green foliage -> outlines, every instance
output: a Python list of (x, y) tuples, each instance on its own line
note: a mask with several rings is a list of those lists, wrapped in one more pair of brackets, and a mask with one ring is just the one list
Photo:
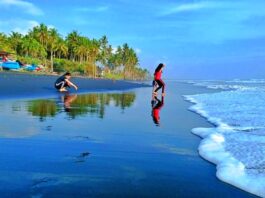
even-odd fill
[(104, 77), (108, 79), (117, 80), (119, 80), (123, 79), (123, 74), (119, 73), (107, 73), (107, 75), (106, 73)]
[(9, 43), (9, 39), (8, 39), (7, 35), (3, 34), (5, 33), (0, 33), (0, 50), (6, 51), (12, 53), (14, 53), (14, 50), (12, 48), (11, 43)]
[(91, 76), (92, 76), (92, 66), (89, 66), (88, 63), (83, 63), (75, 62), (65, 59), (60, 59), (56, 58), (55, 60), (54, 58), (54, 71), (59, 73), (62, 72), (66, 71), (73, 72), (73, 73), (76, 72), (80, 74), (83, 74), (88, 73), (88, 77), (90, 72)]
[(4, 50), (16, 54), (22, 62), (30, 64), (45, 64), (46, 70), (59, 72), (66, 71), (76, 72), (91, 77), (96, 77), (101, 76), (101, 70), (108, 71), (104, 77), (114, 79), (142, 79), (148, 75), (148, 71), (138, 68), (139, 61), (138, 57), (134, 49), (132, 48), (126, 43), (121, 46), (118, 46), (116, 51), (114, 52), (113, 47), (108, 43), (108, 38), (104, 36), (98, 40), (96, 39), (86, 37), (75, 31), (70, 32), (64, 39), (55, 28), (49, 28), (43, 23), (31, 29), (27, 35), (23, 35), (14, 31), (9, 35), (5, 35), (4, 33), (0, 33), (0, 50)]
[(65, 105), (61, 105), (61, 103), (57, 103), (53, 100), (48, 100), (44, 99), (29, 101), (28, 106), (28, 112), (37, 117), (42, 121), (45, 121), (49, 117), (54, 117), (61, 112), (62, 108), (63, 108), (70, 118), (74, 119), (78, 116), (80, 116), (88, 114), (92, 115), (96, 115), (101, 118), (103, 118), (105, 113), (105, 108), (112, 103), (117, 107), (121, 108), (123, 110), (131, 106), (135, 102), (136, 97), (134, 93), (130, 93), (114, 94), (115, 93), (106, 94), (98, 93), (100, 94), (76, 95), (66, 95), (62, 97), (62, 101)]
[(27, 56), (17, 56), (17, 60), (21, 61), (23, 63), (32, 64), (39, 65), (43, 65), (43, 61), (40, 60), (40, 59)]
[(76, 64), (74, 65), (75, 64), (71, 61), (64, 59), (55, 59), (54, 62), (54, 71), (57, 72), (62, 72), (67, 70), (67, 71), (71, 72), (75, 71), (75, 68)]
[(33, 100), (35, 101), (30, 101), (28, 107), (28, 112), (32, 113), (33, 116), (39, 116), (39, 117), (42, 122), (45, 118), (46, 117), (54, 117), (58, 111), (58, 109), (55, 102), (51, 100)]
[(56, 72), (60, 72), (58, 73), (65, 71), (66, 68), (69, 67), (67, 68), (72, 68), (72, 64), (71, 63), (73, 62), (63, 59), (55, 59), (54, 62), (54, 71)]

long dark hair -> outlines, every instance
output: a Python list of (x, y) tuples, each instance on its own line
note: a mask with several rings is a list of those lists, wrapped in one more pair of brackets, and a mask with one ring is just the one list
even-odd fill
[(155, 71), (155, 73), (159, 72), (162, 68), (164, 65), (163, 63), (160, 63), (157, 67)]
[(71, 73), (67, 71), (67, 72), (62, 75), (64, 76), (71, 76)]

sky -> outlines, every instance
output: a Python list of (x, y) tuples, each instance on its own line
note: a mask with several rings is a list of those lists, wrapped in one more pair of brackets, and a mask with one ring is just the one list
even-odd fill
[(139, 57), (141, 66), (148, 69), (152, 73), (156, 66), (161, 62), (166, 64), (163, 76), (168, 79), (220, 79), (243, 78), (265, 78), (265, 0), (163, 0), (70, 0), (0, 0), (0, 32), (10, 33), (12, 31), (17, 31), (25, 34), (31, 28), (43, 22), (50, 27), (55, 27), (64, 36), (73, 30), (77, 30), (81, 34), (90, 38), (99, 38), (105, 34), (114, 48), (126, 42), (135, 49)]

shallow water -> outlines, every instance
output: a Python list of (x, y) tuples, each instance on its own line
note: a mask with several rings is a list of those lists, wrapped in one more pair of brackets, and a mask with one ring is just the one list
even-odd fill
[(49, 99), (1, 101), (0, 106), (0, 118), (1, 122), (0, 131), (0, 189), (1, 197), (177, 197), (195, 197), (199, 194), (203, 194), (203, 197), (221, 197), (231, 195), (235, 197), (248, 197), (249, 195), (232, 187), (218, 181), (215, 177), (214, 166), (200, 159), (197, 152), (199, 139), (191, 134), (190, 130), (197, 126), (207, 127), (212, 126), (198, 116), (186, 109), (191, 105), (182, 98), (183, 94), (199, 93), (207, 90), (200, 88), (194, 89), (191, 85), (171, 83), (167, 87), (167, 94), (163, 101), (159, 96), (151, 107), (151, 88), (145, 88), (135, 89), (129, 92), (95, 93), (84, 95), (60, 95), (56, 98)]
[(211, 88), (224, 89), (215, 93), (187, 96), (188, 99), (196, 104), (191, 109), (205, 117), (217, 126), (216, 128), (197, 128), (193, 129), (194, 133), (204, 138), (200, 146), (200, 154), (206, 159), (217, 164), (217, 176), (222, 180), (261, 197), (265, 197), (265, 139), (265, 118), (264, 114), (265, 108), (265, 91), (264, 80), (248, 80), (242, 81), (238, 80), (221, 82), (207, 81), (201, 82), (196, 85), (203, 86), (207, 86)]

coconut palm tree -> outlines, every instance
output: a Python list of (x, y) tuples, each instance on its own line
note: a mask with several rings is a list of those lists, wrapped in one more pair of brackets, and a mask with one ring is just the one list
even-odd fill
[(69, 54), (69, 59), (72, 59), (70, 60), (75, 61), (75, 49), (78, 45), (78, 43), (80, 38), (80, 34), (76, 31), (73, 31), (67, 35), (66, 40), (68, 46)]
[(96, 63), (96, 60), (99, 54), (99, 49), (100, 45), (98, 41), (95, 39), (94, 39), (90, 42), (89, 51), (89, 58), (91, 65), (92, 63), (93, 69), (93, 76), (95, 79), (97, 72), (97, 67), (95, 63)]
[(50, 53), (51, 70), (52, 73), (53, 71), (53, 62), (54, 52), (58, 49), (58, 45), (56, 44), (58, 44), (59, 36), (58, 32), (55, 28), (51, 28), (50, 30), (49, 28), (48, 35), (47, 46)]
[[(98, 58), (101, 63), (102, 63), (105, 67), (107, 63), (109, 58), (110, 58), (112, 51), (112, 47), (108, 44), (108, 40), (106, 36), (105, 35), (99, 40), (100, 50), (99, 56)], [(110, 50), (111, 48), (111, 52)]]
[(121, 54), (121, 61), (123, 69), (123, 74), (125, 80), (126, 78), (126, 73), (128, 69), (129, 65), (130, 51), (130, 49), (127, 43), (125, 43), (124, 45), (123, 43)]
[(0, 43), (5, 43), (7, 41), (7, 37), (4, 33), (0, 33)]
[(22, 52), (27, 56), (30, 56), (36, 58), (42, 58), (47, 56), (47, 53), (43, 46), (35, 39), (27, 35), (22, 39), (21, 48)]
[(68, 54), (68, 48), (66, 43), (60, 36), (59, 39), (57, 41), (57, 54), (59, 59), (61, 59), (62, 56), (66, 58)]
[(4, 33), (0, 33), (0, 50), (8, 51), (9, 52), (13, 52), (12, 48), (8, 40), (7, 34), (6, 36)]
[(14, 32), (12, 31), (9, 37), (9, 41), (11, 48), (17, 53), (15, 54), (19, 54), (19, 51), (21, 47), (22, 38), (22, 34), (18, 33), (19, 32)]
[(80, 62), (81, 63), (85, 61), (87, 61), (89, 52), (90, 43), (91, 41), (86, 37), (79, 37), (78, 43), (76, 47), (74, 49), (74, 53), (75, 53), (77, 58)]
[(34, 38), (47, 50), (48, 44), (49, 30), (47, 26), (45, 24), (41, 23), (39, 26), (35, 26), (32, 30), (32, 31), (29, 32), (29, 36), (33, 37)]
[[(68, 59), (66, 60), (57, 60), (60, 62), (65, 62), (62, 67), (75, 71), (75, 70), (86, 71), (84, 72), (96, 78), (97, 71), (97, 67), (96, 63), (100, 62), (104, 67), (109, 69), (117, 74), (121, 75), (125, 78), (141, 79), (148, 76), (148, 71), (141, 69), (138, 65), (139, 61), (135, 50), (125, 43), (121, 46), (118, 46), (116, 51), (114, 53), (112, 46), (109, 44), (107, 36), (103, 36), (99, 40), (93, 39), (89, 39), (88, 37), (82, 36), (76, 31), (70, 32), (65, 39), (61, 37), (56, 29), (48, 27), (43, 23), (30, 30), (26, 36), (23, 36), (17, 32), (13, 32), (8, 36), (3, 33), (0, 33), (0, 50), (4, 50), (10, 52), (15, 52), (19, 55), (24, 56), (28, 56), (34, 58), (42, 58), (45, 64), (47, 59), (50, 59), (51, 65), (51, 71), (53, 71), (53, 67), (54, 57)], [(75, 64), (75, 69), (70, 67)], [(79, 60), (79, 64), (75, 62)]]
[(30, 55), (32, 50), (33, 50), (33, 43), (35, 39), (34, 39), (31, 37), (27, 35), (24, 37), (23, 36), (21, 47), (22, 47), (22, 51), (25, 56), (29, 56)]

